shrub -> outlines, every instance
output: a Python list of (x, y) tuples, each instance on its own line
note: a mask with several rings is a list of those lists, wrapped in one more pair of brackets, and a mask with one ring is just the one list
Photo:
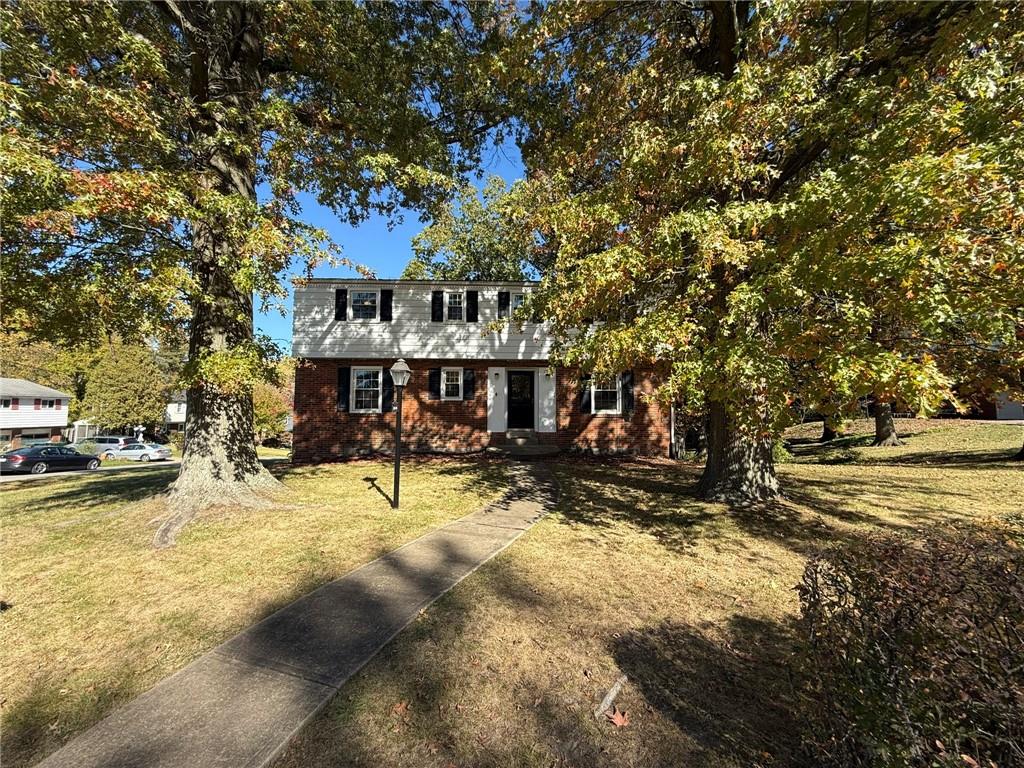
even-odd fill
[(96, 455), (98, 451), (96, 443), (86, 440), (76, 445), (77, 450), (82, 454)]
[(183, 453), (184, 443), (184, 432), (179, 430), (171, 433), (169, 436), (169, 441), (179, 456)]
[(974, 766), (1005, 768), (1024, 765), (1024, 553), (1011, 526), (991, 526), (985, 529), (955, 529), (947, 534), (930, 534), (922, 539), (877, 537), (864, 544), (821, 557), (809, 563), (799, 587), (803, 638), (800, 699), (807, 743), (821, 763), (840, 766)]

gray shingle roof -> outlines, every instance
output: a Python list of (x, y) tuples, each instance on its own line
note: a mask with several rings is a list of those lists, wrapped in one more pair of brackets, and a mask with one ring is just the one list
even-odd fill
[(16, 378), (0, 378), (0, 395), (7, 397), (46, 398), (56, 398), (71, 399), (69, 394), (27, 380)]

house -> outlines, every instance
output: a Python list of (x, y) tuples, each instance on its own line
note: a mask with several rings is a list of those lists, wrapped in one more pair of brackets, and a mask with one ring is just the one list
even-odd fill
[(410, 280), (351, 280), (315, 279), (296, 289), (294, 303), (293, 354), (298, 360), (295, 385), (293, 456), (295, 461), (322, 461), (337, 457), (394, 450), (394, 389), (388, 368), (400, 357), (413, 369), (403, 400), (403, 448), (412, 451), (466, 453), (514, 441), (596, 452), (668, 455), (669, 429), (668, 410), (644, 398), (656, 389), (651, 371), (629, 370), (609, 379), (598, 379), (574, 369), (547, 366), (552, 343), (543, 324), (528, 322), (521, 328), (507, 326), (496, 333), (487, 325), (511, 314), (537, 284), (528, 282), (445, 282)]
[(16, 447), (29, 442), (49, 441), (59, 441), (63, 430), (67, 427), (70, 395), (27, 380), (15, 378), (0, 378), (0, 444)]
[(165, 409), (165, 429), (168, 434), (175, 432), (184, 430), (186, 411), (186, 393), (182, 391), (173, 393)]

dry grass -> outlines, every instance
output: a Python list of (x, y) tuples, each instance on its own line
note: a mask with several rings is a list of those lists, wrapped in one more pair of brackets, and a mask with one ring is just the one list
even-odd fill
[(0, 491), (2, 515), (3, 600), (12, 606), (2, 613), (3, 765), (29, 765), (110, 711), (238, 631), (318, 585), (384, 553), (438, 525), (471, 512), (501, 492), (504, 473), (499, 465), (467, 460), (409, 461), (403, 473), (402, 511), (391, 511), (388, 500), (366, 480), (373, 476), (389, 492), (392, 473), (388, 461), (365, 461), (311, 468), (277, 470), (289, 490), (279, 507), (258, 511), (220, 510), (188, 526), (173, 549), (156, 551), (150, 546), (162, 505), (150, 497), (174, 477), (175, 468), (84, 476), (4, 486)]
[[(792, 716), (789, 656), (795, 644), (796, 584), (809, 554), (879, 529), (907, 530), (956, 518), (972, 519), (1020, 510), (1024, 481), (1021, 464), (998, 460), (1020, 449), (1021, 427), (943, 422), (940, 428), (909, 436), (907, 446), (892, 449), (808, 448), (779, 470), (791, 500), (761, 510), (736, 512), (697, 501), (688, 494), (700, 468), (663, 462), (562, 462), (555, 465), (563, 488), (559, 510), (432, 607), (355, 678), (284, 754), (282, 766), (538, 766), (801, 766), (798, 725)], [(617, 729), (591, 712), (621, 673), (630, 678), (615, 704), (628, 712), (630, 724)]]

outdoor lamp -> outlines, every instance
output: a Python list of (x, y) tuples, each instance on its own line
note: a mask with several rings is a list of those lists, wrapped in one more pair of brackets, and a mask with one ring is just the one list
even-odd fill
[(400, 467), (401, 451), (401, 440), (403, 393), (404, 386), (408, 385), (411, 375), (411, 370), (403, 359), (398, 359), (390, 370), (391, 377), (395, 387), (396, 415), (394, 460), (394, 480), (392, 502), (392, 508), (397, 509), (399, 505)]
[(398, 359), (390, 370), (395, 387), (403, 387), (407, 385), (411, 376), (411, 370), (403, 359)]

